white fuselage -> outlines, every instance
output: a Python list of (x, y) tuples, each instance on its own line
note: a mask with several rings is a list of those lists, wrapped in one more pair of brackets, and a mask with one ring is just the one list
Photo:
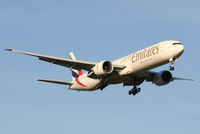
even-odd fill
[[(149, 47), (136, 52), (112, 62), (112, 64), (119, 65), (124, 65), (127, 67), (118, 73), (111, 76), (110, 75), (108, 79), (105, 78), (107, 83), (110, 84), (115, 84), (122, 83), (129, 80), (133, 80), (132, 76), (137, 75), (138, 75), (143, 72), (145, 72), (159, 66), (169, 63), (170, 59), (173, 58), (179, 58), (183, 52), (184, 50), (184, 46), (178, 41), (164, 41)], [(75, 81), (73, 85), (68, 88), (72, 90), (88, 91), (92, 91), (97, 89), (99, 84), (102, 83), (100, 79), (88, 77), (88, 73), (86, 73), (78, 77), (79, 82)]]

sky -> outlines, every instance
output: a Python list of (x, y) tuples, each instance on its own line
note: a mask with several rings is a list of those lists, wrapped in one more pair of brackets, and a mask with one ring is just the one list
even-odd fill
[[(173, 133), (179, 134), (198, 133), (200, 130), (200, 88), (199, 84), (200, 68), (199, 60), (200, 24), (200, 0), (168, 0), (166, 1), (160, 0), (63, 0), (0, 0), (0, 59), (1, 63), (0, 78), (1, 82), (0, 87), (0, 133), (5, 134), (45, 134), (43, 133), (53, 134), (57, 133), (62, 134), (70, 133), (75, 134), (103, 134), (140, 133), (166, 134)], [(43, 83), (37, 81), (38, 78), (71, 81), (71, 72), (66, 68), (40, 61), (36, 58), (6, 51), (4, 49), (9, 48), (53, 56), (68, 58), (69, 51), (73, 51), (78, 59), (82, 60), (98, 62), (105, 60), (112, 61), (149, 46), (165, 40), (179, 40), (184, 44), (185, 48), (184, 54), (180, 58), (175, 65), (175, 70), (173, 73), (174, 76), (196, 79), (194, 82), (186, 81), (176, 81), (164, 86), (159, 87), (150, 83), (144, 83), (140, 86), (142, 91), (135, 96), (129, 96), (128, 91), (133, 87), (123, 87), (122, 85), (111, 85), (102, 91), (98, 90), (93, 92), (80, 92), (67, 90), (66, 86)], [(165, 65), (153, 70), (158, 71), (167, 70), (169, 65)]]

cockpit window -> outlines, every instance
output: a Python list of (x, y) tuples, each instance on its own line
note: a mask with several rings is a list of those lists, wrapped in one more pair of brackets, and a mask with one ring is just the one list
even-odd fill
[(173, 45), (182, 45), (182, 43), (173, 43)]

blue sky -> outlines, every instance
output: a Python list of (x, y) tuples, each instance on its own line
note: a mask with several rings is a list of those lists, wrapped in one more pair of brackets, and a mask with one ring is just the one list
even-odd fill
[[(197, 0), (170, 0), (166, 1), (154, 0), (103, 0), (99, 1), (87, 0), (17, 0), (0, 0), (0, 52), (1, 68), (0, 72), (1, 76), (0, 101), (0, 133), (5, 134), (11, 134), (15, 133), (24, 134), (42, 134), (44, 133), (53, 134), (57, 133), (64, 134), (68, 133), (79, 134), (85, 133), (90, 134), (105, 134), (138, 133), (142, 134), (151, 133), (159, 133), (166, 134), (173, 133), (180, 134), (199, 133), (200, 113), (199, 59), (200, 25), (200, 2)], [(141, 87), (143, 91), (134, 97), (128, 95), (128, 90), (132, 87), (127, 87), (123, 88), (122, 85), (115, 85), (107, 87), (104, 91), (84, 92), (68, 91), (65, 86), (42, 83), (35, 81), (40, 78), (71, 81), (71, 72), (65, 68), (40, 61), (36, 58), (4, 51), (5, 48), (9, 48), (49, 55), (63, 57), (68, 57), (69, 51), (74, 51), (78, 59), (91, 61), (114, 60), (148, 46), (164, 40), (180, 40), (185, 46), (185, 52), (175, 65), (176, 69), (173, 73), (176, 76), (190, 78), (194, 78), (195, 82), (177, 81), (162, 87), (158, 87), (149, 83), (143, 83)], [(154, 69), (160, 71), (168, 68), (168, 65)]]

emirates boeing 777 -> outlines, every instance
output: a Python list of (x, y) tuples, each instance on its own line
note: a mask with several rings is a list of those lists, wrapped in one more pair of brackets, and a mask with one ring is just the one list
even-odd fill
[[(40, 60), (48, 62), (52, 64), (55, 64), (69, 68), (72, 72), (72, 80), (71, 82), (51, 80), (39, 79), (38, 81), (53, 83), (57, 84), (68, 85), (68, 89), (72, 90), (83, 91), (93, 91), (98, 89), (103, 90), (107, 86), (113, 84), (118, 84), (123, 83), (124, 86), (133, 86), (133, 88), (129, 91), (129, 95), (135, 95), (141, 91), (141, 89), (137, 87), (145, 81), (147, 82), (151, 82), (158, 86), (162, 86), (170, 83), (175, 80), (193, 80), (189, 79), (174, 77), (170, 71), (173, 71), (174, 69), (174, 64), (184, 51), (184, 47), (182, 43), (178, 41), (168, 40), (170, 41), (164, 41), (126, 56), (119, 59), (111, 62), (107, 60), (104, 60), (100, 62), (92, 62), (77, 60), (73, 52), (70, 52), (70, 59), (49, 56), (32, 53), (24, 52), (16, 50), (10, 49), (6, 49), (7, 51), (11, 51), (19, 53), (36, 57)], [(169, 70), (166, 70), (158, 72), (149, 71), (152, 69), (168, 63), (170, 63)], [(82, 70), (88, 71), (85, 73), (83, 73)]]

